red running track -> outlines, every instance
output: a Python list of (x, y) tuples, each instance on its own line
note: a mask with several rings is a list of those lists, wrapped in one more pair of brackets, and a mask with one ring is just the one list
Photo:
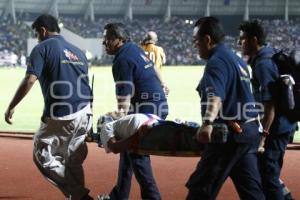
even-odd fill
[[(46, 181), (42, 175), (38, 171), (32, 160), (32, 140), (24, 139), (0, 137), (0, 200), (20, 199), (43, 200), (62, 200), (64, 197), (59, 190)], [(180, 200), (185, 199), (188, 190), (183, 186), (198, 162), (199, 158), (180, 158), (151, 156), (152, 164), (157, 183), (164, 200)], [(118, 159), (118, 155), (109, 154), (105, 154), (103, 150), (97, 147), (96, 144), (89, 144), (89, 154), (84, 166), (86, 174), (86, 185), (91, 191), (92, 196), (96, 197), (97, 193), (108, 193), (113, 186), (117, 177)], [(288, 150), (286, 154), (282, 177), (284, 181), (288, 186), (292, 192), (295, 199), (300, 199), (300, 189), (298, 187), (300, 176), (299, 170), (300, 164), (300, 151), (294, 150)], [(230, 180), (227, 180), (220, 193), (217, 200), (237, 200), (238, 197)], [(130, 199), (135, 200), (140, 199), (139, 188), (134, 178)]]

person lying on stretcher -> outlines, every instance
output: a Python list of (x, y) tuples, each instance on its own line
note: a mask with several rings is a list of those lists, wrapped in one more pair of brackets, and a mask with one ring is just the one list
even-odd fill
[[(136, 151), (135, 152), (155, 155), (176, 156), (199, 156), (204, 148), (204, 144), (199, 143), (196, 138), (197, 131), (200, 126), (194, 122), (187, 122), (183, 121), (179, 122), (163, 120), (157, 116), (152, 114), (131, 114), (115, 120), (109, 115), (101, 116), (98, 121), (98, 133), (94, 135), (95, 141), (99, 140), (99, 145), (101, 144), (107, 153), (111, 152), (116, 153), (122, 152), (126, 150)], [(214, 143), (226, 143), (228, 130), (222, 125), (218, 125), (214, 125), (215, 129), (212, 139)]]
[(101, 116), (98, 121), (97, 126), (101, 130), (100, 135), (100, 140), (107, 154), (108, 153), (112, 152), (115, 153), (119, 153), (129, 149), (134, 149), (136, 145), (139, 136), (138, 132), (143, 129), (145, 130), (151, 127), (155, 123), (162, 119), (155, 115), (151, 114), (141, 114), (133, 114), (127, 115), (115, 121), (111, 116), (107, 115)]

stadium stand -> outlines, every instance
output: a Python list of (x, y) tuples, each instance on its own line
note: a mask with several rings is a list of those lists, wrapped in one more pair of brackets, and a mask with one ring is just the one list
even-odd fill
[(30, 28), (22, 21), (17, 21), (17, 24), (14, 24), (11, 19), (6, 16), (1, 16), (0, 19), (0, 41), (1, 39), (0, 48), (0, 66), (3, 65), (17, 65), (16, 59), (17, 60), (23, 56), (26, 55), (27, 38), (29, 37), (30, 33)]
[(299, 36), (300, 30), (300, 18), (295, 18), (297, 19), (287, 21), (281, 20), (262, 20), (266, 28), (267, 26), (267, 30), (269, 37), (269, 43), (273, 46), (278, 49), (290, 48), (294, 47), (295, 48), (299, 48), (300, 46), (300, 34)]
[[(193, 23), (196, 19), (191, 18), (188, 20), (184, 17), (173, 16), (169, 22), (165, 22), (159, 18), (135, 18), (131, 21), (121, 18), (99, 18), (95, 19), (95, 22), (91, 22), (82, 18), (76, 18), (66, 17), (62, 18), (65, 27), (79, 34), (84, 37), (97, 37), (101, 38), (104, 25), (107, 23), (116, 21), (121, 22), (127, 25), (132, 34), (132, 39), (139, 44), (146, 32), (150, 30), (156, 31), (159, 35), (159, 39), (158, 43), (165, 48), (167, 59), (167, 65), (188, 65), (199, 64), (199, 59), (196, 52), (193, 48), (191, 39)], [(297, 47), (300, 47), (300, 37), (298, 33), (300, 32), (300, 18), (296, 18), (288, 21), (278, 19), (270, 20), (269, 19), (263, 20), (263, 22), (267, 28), (269, 35), (269, 39), (268, 43), (278, 49)], [(226, 43), (238, 51), (240, 49), (237, 45), (237, 28), (235, 31), (236, 35), (230, 35), (226, 37)], [(102, 64), (109, 64), (111, 60), (103, 58), (100, 62)]]
[[(161, 19), (157, 18), (139, 19), (135, 19), (132, 21), (125, 20), (121, 18), (97, 18), (94, 22), (78, 17), (61, 17), (60, 19), (66, 28), (84, 37), (98, 38), (102, 37), (103, 28), (106, 23), (118, 21), (127, 24), (132, 34), (132, 39), (139, 44), (146, 32), (150, 30), (155, 30), (159, 36), (159, 44), (164, 47), (167, 55), (167, 64), (170, 65), (195, 64), (199, 64), (196, 53), (192, 47), (192, 40), (187, 38), (191, 38), (192, 32), (192, 24), (186, 22), (185, 18), (176, 17), (172, 17), (170, 21), (166, 23)], [(0, 51), (5, 51), (12, 52), (18, 55), (18, 57), (26, 53), (27, 49), (26, 45), (27, 38), (33, 34), (29, 26), (23, 21), (17, 21), (17, 25), (14, 25), (9, 18), (1, 18), (0, 23), (1, 23), (0, 30), (1, 30), (0, 37), (3, 42), (0, 46)], [(111, 64), (111, 57), (103, 54), (103, 58), (93, 61), (93, 64)]]
[[(55, 1), (47, 0), (8, 0), (6, 1), (0, 1), (0, 63), (8, 63), (2, 60), (9, 60), (13, 54), (18, 56), (18, 61), (20, 64), (20, 58), (27, 54), (27, 37), (33, 37), (29, 22), (42, 12), (50, 13), (59, 17), (65, 28), (77, 34), (86, 38), (102, 38), (103, 27), (107, 23), (116, 21), (125, 23), (128, 27), (132, 34), (132, 38), (135, 42), (139, 43), (147, 31), (152, 30), (158, 33), (159, 39), (158, 43), (165, 49), (167, 57), (166, 65), (193, 65), (202, 63), (192, 45), (192, 27), (195, 19), (204, 14), (209, 14), (218, 16), (225, 26), (225, 29), (229, 36), (226, 37), (226, 43), (238, 51), (240, 50), (236, 43), (238, 34), (237, 29), (238, 24), (246, 15), (246, 7), (250, 14), (250, 18), (258, 17), (263, 19), (268, 29), (269, 37), (269, 43), (273, 46), (280, 49), (292, 47), (298, 47), (300, 43), (299, 28), (300, 30), (300, 21), (297, 17), (300, 6), (300, 0), (289, 0), (289, 5), (285, 2), (281, 0), (253, 0), (247, 5), (244, 1), (234, 0), (213, 0), (202, 1), (196, 0), (172, 0), (168, 1), (152, 0), (143, 0), (139, 1), (131, 0), (126, 1), (116, 0), (91, 1), (89, 0), (59, 0)], [(111, 57), (105, 54), (100, 58), (95, 58), (91, 63), (95, 65), (111, 64)], [(269, 19), (271, 15), (274, 19)]]

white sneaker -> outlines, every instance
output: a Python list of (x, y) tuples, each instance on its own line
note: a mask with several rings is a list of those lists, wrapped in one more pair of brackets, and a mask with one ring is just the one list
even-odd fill
[(97, 199), (100, 200), (110, 200), (110, 196), (107, 194), (99, 194), (101, 195), (97, 195)]

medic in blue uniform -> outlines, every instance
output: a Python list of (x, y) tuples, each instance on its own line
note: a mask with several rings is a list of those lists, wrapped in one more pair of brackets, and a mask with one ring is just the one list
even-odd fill
[(266, 34), (262, 25), (257, 20), (244, 22), (240, 26), (240, 39), (239, 43), (241, 44), (243, 53), (245, 55), (250, 56), (249, 62), (252, 69), (253, 77), (252, 81), (253, 85), (253, 89), (256, 101), (264, 105), (264, 111), (262, 119), (263, 131), (265, 139), (261, 143), (261, 147), (264, 143), (264, 151), (259, 160), (259, 164), (261, 172), (263, 189), (267, 200), (284, 200), (292, 199), (291, 195), (284, 184), (280, 180), (280, 174), (283, 163), (284, 154), (291, 134), (293, 134), (296, 128), (296, 122), (290, 122), (285, 116), (281, 116), (275, 109), (274, 102), (274, 98), (272, 90), (274, 90), (274, 84), (279, 75), (277, 68), (271, 57), (275, 52), (273, 48), (265, 46)]
[[(201, 159), (198, 164), (195, 170), (190, 177), (186, 185), (189, 190), (187, 199), (203, 200), (210, 199), (216, 199), (218, 192), (228, 176), (231, 178), (241, 199), (246, 200), (264, 200), (264, 195), (262, 191), (261, 181), (257, 164), (257, 150), (260, 138), (255, 101), (250, 89), (250, 77), (245, 63), (236, 55), (222, 43), (224, 36), (223, 30), (217, 18), (211, 17), (205, 17), (199, 19), (196, 23), (194, 30), (194, 43), (199, 52), (200, 57), (207, 61), (203, 77), (197, 89), (201, 98), (201, 105), (203, 124), (198, 131), (197, 136), (199, 142), (207, 143)], [(228, 142), (215, 144), (211, 143), (212, 123), (216, 122), (228, 124), (230, 132)]]
[(92, 200), (93, 198), (89, 195), (89, 191), (85, 186), (84, 173), (82, 165), (87, 155), (87, 146), (85, 141), (86, 135), (92, 127), (92, 113), (90, 103), (92, 97), (89, 85), (88, 72), (88, 62), (82, 51), (68, 42), (59, 34), (60, 30), (57, 19), (50, 15), (43, 14), (38, 17), (32, 25), (39, 42), (32, 50), (26, 74), (9, 105), (5, 115), (7, 123), (11, 123), (11, 118), (15, 107), (25, 96), (37, 79), (40, 83), (44, 100), (44, 108), (40, 127), (34, 136), (34, 140), (33, 159), (38, 168), (45, 177), (53, 184), (61, 190), (65, 197), (71, 200)]
[[(116, 86), (116, 95), (118, 103), (119, 115), (135, 113), (148, 113), (155, 114), (164, 119), (165, 119), (168, 113), (168, 107), (165, 95), (159, 80), (155, 72), (153, 62), (148, 59), (142, 49), (130, 41), (129, 33), (122, 23), (113, 23), (105, 25), (104, 39), (103, 43), (108, 54), (115, 55), (112, 70)], [(140, 186), (141, 194), (142, 199), (161, 199), (161, 197), (153, 176), (149, 155), (141, 155), (125, 152), (120, 154), (119, 170), (117, 183), (108, 197), (115, 200), (128, 199), (131, 186), (132, 173), (134, 172), (136, 178)], [(106, 196), (100, 196), (99, 199), (107, 199)]]

